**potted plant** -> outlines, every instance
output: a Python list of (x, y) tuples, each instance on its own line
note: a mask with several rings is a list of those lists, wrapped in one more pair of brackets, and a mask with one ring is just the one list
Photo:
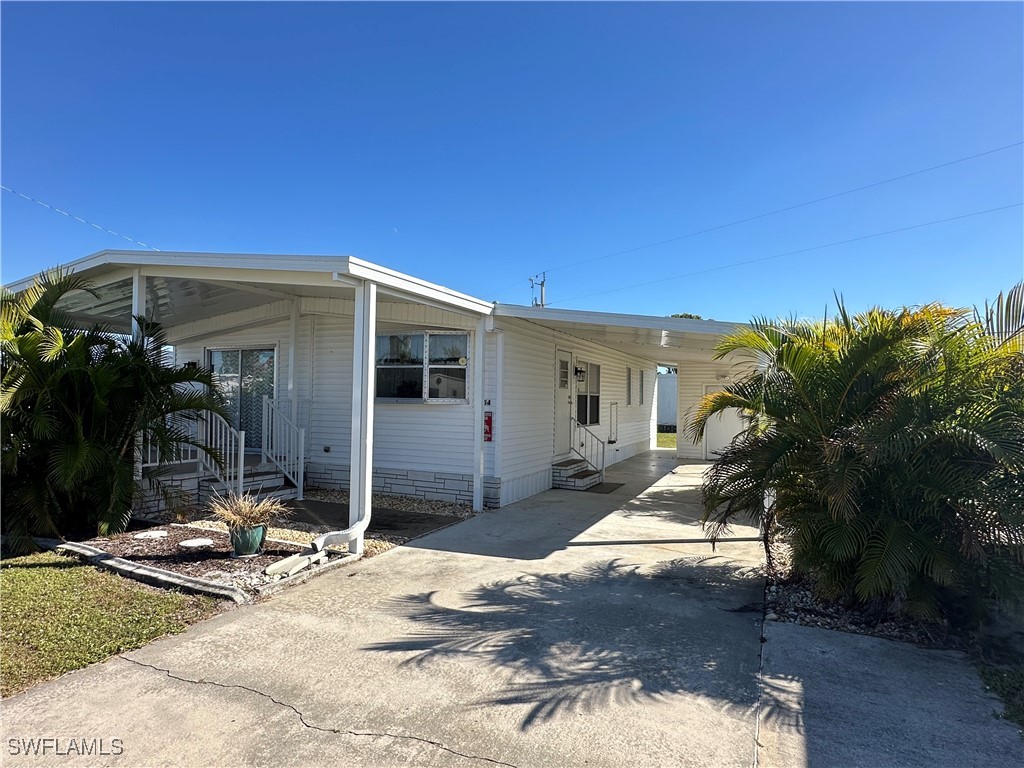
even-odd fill
[(291, 511), (281, 500), (272, 497), (260, 499), (257, 495), (250, 493), (225, 495), (225, 497), (217, 496), (209, 503), (209, 508), (214, 517), (227, 526), (232, 546), (232, 557), (251, 557), (261, 554), (266, 537), (268, 525), (275, 519), (289, 515)]

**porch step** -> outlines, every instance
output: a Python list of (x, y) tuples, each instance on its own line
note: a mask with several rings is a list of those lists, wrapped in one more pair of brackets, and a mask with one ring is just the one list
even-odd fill
[(564, 481), (572, 475), (581, 471), (588, 469), (588, 463), (583, 458), (572, 458), (552, 464), (552, 478), (554, 487), (562, 487), (558, 484)]
[(588, 469), (577, 472), (556, 484), (554, 487), (558, 488), (576, 490), (585, 490), (601, 482), (601, 474), (598, 470)]
[[(247, 493), (253, 493), (262, 498), (273, 495), (279, 498), (294, 498), (297, 490), (286, 483), (285, 476), (279, 471), (257, 471), (255, 472), (246, 472), (243, 483), (243, 491)], [(205, 478), (199, 482), (199, 502), (204, 504), (211, 500), (217, 494), (223, 496), (236, 491), (235, 487), (228, 487), (223, 483), (213, 478)], [(279, 495), (280, 491), (292, 495)]]

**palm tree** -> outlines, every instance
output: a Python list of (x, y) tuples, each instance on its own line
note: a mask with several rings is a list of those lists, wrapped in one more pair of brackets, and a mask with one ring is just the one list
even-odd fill
[(760, 521), (768, 541), (778, 536), (792, 544), (795, 568), (815, 577), (818, 591), (829, 596), (921, 615), (977, 620), (988, 597), (1019, 598), (1024, 582), (1024, 349), (1019, 285), (984, 318), (938, 305), (892, 311), (876, 309), (851, 317), (840, 303), (838, 317), (822, 323), (757, 320), (719, 343), (717, 357), (738, 356), (753, 364), (747, 375), (703, 399), (689, 433), (699, 441), (710, 418), (728, 408), (743, 409), (749, 424), (711, 467), (704, 488), (704, 521), (712, 538), (720, 536), (735, 519), (752, 516)]
[(143, 488), (136, 467), (144, 445), (153, 447), (164, 463), (175, 459), (182, 445), (201, 446), (190, 428), (204, 411), (223, 412), (223, 403), (209, 371), (170, 366), (165, 358), (166, 337), (159, 326), (138, 316), (139, 333), (130, 338), (99, 326), (83, 327), (60, 309), (61, 299), (76, 291), (91, 291), (89, 283), (58, 271), (40, 275), (31, 287), (16, 295), (6, 292), (0, 298), (0, 416), (2, 423), (3, 524), (10, 548), (18, 552), (34, 548), (33, 535), (56, 536), (89, 528), (103, 535), (124, 531)]

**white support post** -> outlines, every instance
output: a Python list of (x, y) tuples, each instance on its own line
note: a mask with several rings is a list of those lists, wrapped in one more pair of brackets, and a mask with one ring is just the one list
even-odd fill
[[(137, 269), (132, 273), (131, 324), (132, 336), (137, 340), (142, 334), (142, 329), (138, 322), (137, 317), (146, 314), (146, 278), (141, 274), (141, 270)], [(135, 435), (135, 451), (133, 471), (133, 477), (137, 482), (142, 480), (144, 459), (143, 454), (144, 434), (140, 432)]]
[[(375, 382), (376, 302), (377, 284), (367, 281), (355, 289), (354, 331), (353, 336), (350, 477), (350, 497), (349, 526), (353, 527), (362, 519), (369, 519), (371, 513), (373, 458), (373, 433)], [(360, 533), (358, 537), (349, 543), (349, 551), (354, 554), (362, 554), (364, 534)]]
[(138, 316), (146, 314), (146, 277), (142, 275), (140, 269), (136, 269), (132, 276), (132, 296), (131, 313), (132, 317), (131, 322), (132, 335), (136, 337), (140, 335), (142, 330), (137, 321)]
[(298, 480), (297, 485), (297, 500), (304, 500), (304, 470), (305, 448), (305, 429), (300, 427), (298, 435), (298, 457), (297, 476)]
[(483, 509), (484, 443), (483, 433), (484, 425), (484, 389), (486, 317), (482, 316), (478, 319), (474, 339), (474, 349), (472, 359), (472, 370), (474, 418), (473, 505), (473, 510), (480, 513)]
[(238, 463), (237, 476), (237, 492), (240, 497), (244, 492), (244, 477), (245, 455), (245, 431), (238, 431), (238, 450), (237, 459)]
[(295, 372), (296, 366), (298, 338), (299, 300), (295, 299), (292, 303), (290, 319), (290, 331), (288, 361), (288, 390), (290, 402), (290, 416), (292, 423), (297, 425), (297, 409), (298, 405), (296, 388), (295, 384), (296, 380)]
[[(684, 446), (684, 433), (687, 426), (687, 417), (690, 411), (684, 407), (685, 400), (683, 398), (683, 370), (687, 363), (681, 360), (676, 363), (677, 374), (676, 379), (676, 450), (675, 455), (677, 459), (684, 458), (682, 454)], [(704, 450), (699, 446), (697, 446), (700, 451)], [(700, 458), (704, 458), (703, 453), (701, 453)]]
[(261, 454), (261, 463), (266, 463), (269, 459), (269, 451), (270, 445), (269, 432), (270, 412), (268, 395), (263, 395), (262, 410)]

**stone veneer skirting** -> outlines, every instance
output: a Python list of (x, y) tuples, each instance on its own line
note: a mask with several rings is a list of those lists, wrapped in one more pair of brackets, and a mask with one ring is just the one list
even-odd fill
[(143, 477), (143, 492), (135, 507), (135, 511), (145, 514), (154, 514), (165, 510), (169, 507), (165, 493), (173, 494), (178, 505), (189, 506), (199, 504), (199, 487), (200, 477), (195, 474), (181, 474), (161, 477), (159, 486), (150, 479)]
[[(473, 501), (473, 475), (467, 474), (395, 469), (375, 469), (373, 477), (373, 492), (408, 496), (471, 505)], [(310, 462), (306, 466), (305, 485), (348, 489), (350, 477), (349, 467)], [(165, 489), (179, 496), (181, 503), (188, 505), (199, 503), (199, 477), (193, 473), (163, 477), (161, 483)], [(152, 514), (168, 508), (163, 495), (151, 481), (145, 480), (143, 496), (137, 510), (147, 514)], [(490, 508), (500, 507), (500, 478), (485, 476), (484, 481), (484, 506)]]
[[(372, 492), (400, 495), (472, 505), (473, 500), (473, 474), (468, 474), (386, 468), (374, 468)], [(350, 467), (310, 461), (306, 466), (305, 485), (335, 488), (348, 488), (350, 480)], [(491, 508), (500, 507), (500, 478), (485, 476), (483, 490), (484, 506)]]

